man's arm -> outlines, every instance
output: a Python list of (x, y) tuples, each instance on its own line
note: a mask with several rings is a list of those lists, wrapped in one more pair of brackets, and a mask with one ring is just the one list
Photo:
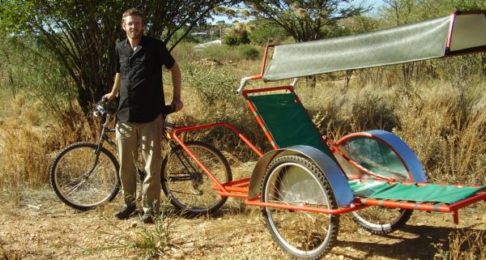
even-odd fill
[(171, 70), (172, 83), (173, 87), (173, 99), (171, 105), (174, 106), (176, 112), (177, 111), (182, 110), (183, 104), (181, 100), (181, 72), (179, 67), (177, 63), (174, 63), (174, 64), (170, 70)]
[(113, 86), (111, 92), (104, 95), (103, 98), (103, 99), (107, 99), (109, 101), (115, 98), (118, 94), (120, 90), (121, 82), (120, 73), (116, 73)]

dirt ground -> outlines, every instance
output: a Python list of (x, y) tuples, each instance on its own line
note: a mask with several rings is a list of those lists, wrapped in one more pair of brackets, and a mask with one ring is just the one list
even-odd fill
[[(125, 221), (116, 220), (112, 215), (121, 205), (120, 196), (114, 201), (100, 208), (86, 212), (77, 212), (60, 202), (48, 186), (32, 191), (21, 191), (17, 200), (12, 200), (3, 195), (0, 210), (0, 258), (9, 259), (139, 259), (157, 255), (163, 259), (290, 259), (272, 240), (265, 226), (259, 210), (251, 207), (246, 208), (237, 200), (230, 200), (218, 216), (187, 219), (167, 212), (165, 220), (152, 225), (144, 225), (137, 216)], [(483, 230), (482, 234), (486, 234), (486, 203), (482, 202), (474, 206), (460, 211), (460, 225), (454, 226), (451, 215), (446, 214), (415, 212), (405, 228), (385, 236), (372, 235), (362, 230), (347, 216), (342, 216), (337, 245), (324, 258), (329, 259), (433, 259), (441, 247), (447, 250), (449, 233), (460, 230)], [(170, 211), (171, 205), (166, 205), (166, 212)]]

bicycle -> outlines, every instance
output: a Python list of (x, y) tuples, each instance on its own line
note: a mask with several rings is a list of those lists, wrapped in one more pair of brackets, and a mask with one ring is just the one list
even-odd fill
[[(109, 133), (115, 132), (114, 128), (110, 126), (115, 108), (108, 102), (101, 101), (96, 104), (93, 114), (101, 119), (101, 128), (99, 136), (96, 142), (78, 142), (71, 144), (60, 150), (50, 165), (49, 170), (50, 183), (55, 193), (63, 203), (77, 210), (86, 211), (111, 201), (116, 197), (120, 189), (119, 164), (114, 154), (107, 148), (105, 143), (112, 149), (116, 149), (116, 143), (110, 138)], [(210, 171), (215, 173), (222, 182), (228, 182), (232, 180), (231, 169), (227, 160), (220, 151), (211, 145), (200, 141), (187, 141), (184, 148), (172, 140), (171, 132), (178, 128), (175, 124), (166, 120), (163, 129), (163, 141), (169, 145), (169, 150), (163, 161), (161, 171), (161, 178), (162, 190), (169, 200), (181, 213), (189, 215), (210, 214), (219, 209), (225, 202), (227, 198), (219, 195), (212, 187), (211, 182), (194, 160), (190, 156), (189, 152), (196, 156)], [(137, 169), (141, 182), (145, 176), (143, 169)], [(170, 107), (166, 107), (167, 114), (174, 112)]]

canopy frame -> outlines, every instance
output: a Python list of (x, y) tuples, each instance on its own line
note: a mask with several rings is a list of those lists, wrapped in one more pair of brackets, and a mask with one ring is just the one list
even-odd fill
[[(457, 11), (448, 16), (425, 21), (367, 33), (308, 42), (279, 45), (270, 45), (266, 46), (260, 67), (260, 74), (242, 78), (237, 91), (240, 95), (249, 80), (256, 80), (273, 81), (287, 79), (296, 79), (302, 77), (346, 70), (367, 68), (413, 62), (438, 58), (486, 51), (486, 10), (479, 10), (475, 11)], [(274, 51), (270, 59), (270, 50)], [(290, 86), (296, 85), (295, 80)]]

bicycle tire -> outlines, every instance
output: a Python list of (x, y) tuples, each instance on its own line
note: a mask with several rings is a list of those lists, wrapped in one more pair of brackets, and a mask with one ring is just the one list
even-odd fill
[(404, 226), (410, 218), (414, 210), (404, 209), (396, 209), (386, 208), (374, 206), (372, 206), (356, 211), (350, 212), (354, 221), (361, 227), (367, 231), (373, 234), (380, 235), (384, 235), (392, 232)]
[(96, 144), (84, 142), (78, 142), (70, 145), (61, 150), (54, 159), (51, 164), (49, 170), (50, 183), (55, 193), (63, 203), (77, 210), (85, 211), (96, 207), (115, 198), (119, 191), (120, 187), (120, 179), (118, 174), (119, 166), (115, 156), (105, 148), (101, 147), (97, 153), (98, 146)]
[[(325, 174), (308, 159), (300, 156), (289, 155), (277, 158), (269, 164), (261, 186), (261, 200), (265, 202), (285, 204), (289, 206), (310, 205), (327, 209), (337, 209), (337, 204), (335, 198)], [(315, 259), (320, 258), (330, 250), (337, 239), (339, 224), (339, 215), (312, 213), (295, 210), (285, 210), (265, 207), (262, 212), (266, 225), (273, 238), (282, 249), (294, 257), (298, 258)]]
[[(170, 150), (163, 161), (161, 179), (163, 191), (170, 201), (182, 215), (189, 216), (195, 216), (208, 214), (212, 214), (218, 210), (226, 201), (227, 197), (220, 196), (214, 188), (212, 181), (181, 146), (177, 145)], [(232, 180), (232, 175), (230, 166), (228, 162), (221, 152), (211, 145), (197, 141), (190, 141), (185, 144), (193, 153), (218, 180), (221, 184)]]

